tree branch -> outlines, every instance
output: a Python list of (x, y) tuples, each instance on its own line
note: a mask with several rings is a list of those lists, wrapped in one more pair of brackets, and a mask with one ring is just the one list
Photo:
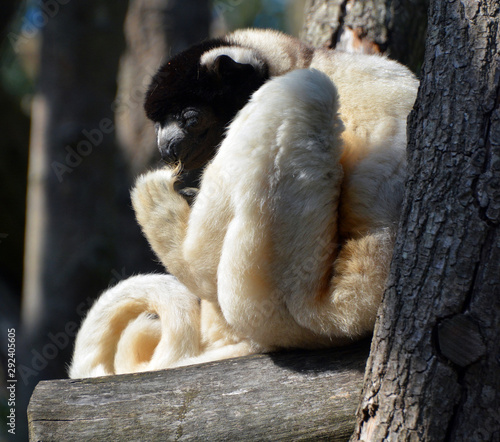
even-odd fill
[(336, 441), (348, 440), (354, 425), (354, 414), (358, 402), (369, 345), (367, 340), (347, 348), (316, 351), (301, 351), (253, 356), (163, 371), (79, 380), (40, 381), (33, 394), (28, 411), (31, 440), (103, 440), (111, 437), (115, 440), (176, 440), (180, 438), (203, 440), (313, 440), (324, 439)]

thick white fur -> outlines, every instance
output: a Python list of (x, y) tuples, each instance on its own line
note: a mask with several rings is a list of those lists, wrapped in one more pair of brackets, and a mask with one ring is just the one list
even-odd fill
[[(390, 255), (389, 234), (383, 231), (352, 240), (342, 248), (338, 257), (338, 205), (343, 174), (341, 165), (343, 124), (338, 117), (338, 97), (332, 82), (317, 70), (298, 70), (269, 82), (257, 91), (233, 122), (217, 155), (204, 173), (199, 194), (192, 208), (174, 190), (176, 171), (168, 168), (145, 175), (138, 180), (132, 196), (138, 220), (153, 248), (172, 276), (141, 276), (127, 280), (105, 293), (91, 310), (78, 335), (70, 377), (83, 377), (164, 368), (285, 347), (318, 347), (345, 343), (370, 331), (385, 281)], [(146, 317), (144, 311), (157, 314), (159, 321)]]
[(221, 55), (226, 55), (230, 57), (235, 61), (239, 63), (252, 65), (261, 72), (265, 70), (265, 64), (263, 60), (256, 56), (255, 52), (253, 50), (245, 48), (229, 47), (222, 47), (216, 48), (202, 55), (200, 62), (201, 66), (205, 65), (209, 66), (213, 65), (216, 59)]
[(271, 76), (280, 76), (295, 69), (314, 68), (326, 73), (335, 84), (340, 98), (340, 116), (345, 128), (343, 135), (344, 149), (341, 161), (345, 175), (342, 188), (340, 229), (344, 239), (365, 234), (371, 230), (394, 225), (398, 219), (406, 168), (406, 118), (412, 107), (416, 96), (418, 81), (406, 67), (384, 57), (374, 55), (352, 54), (324, 49), (314, 49), (289, 36), (276, 31), (251, 29), (237, 31), (225, 38), (244, 49), (253, 48), (255, 57), (269, 64)]
[[(75, 346), (74, 360), (69, 373), (70, 377), (86, 377), (134, 371), (142, 371), (175, 364), (179, 359), (194, 356), (198, 351), (200, 343), (199, 330), (200, 324), (199, 299), (193, 295), (171, 275), (142, 275), (127, 279), (103, 294), (92, 307), (78, 334)], [(150, 318), (145, 314), (156, 314), (159, 319)]]
[(103, 294), (91, 308), (77, 336), (73, 359), (69, 372), (70, 378), (81, 378), (155, 370), (203, 362), (252, 353), (252, 345), (244, 340), (224, 345), (202, 339), (201, 322), (200, 299), (189, 292), (173, 275), (140, 275), (125, 280)]
[[(318, 50), (308, 55), (304, 48), (292, 48), (297, 41), (278, 33), (276, 43), (268, 43), (274, 32), (240, 31), (229, 38), (265, 49), (273, 63), (271, 71), (276, 77), (260, 88), (233, 121), (217, 155), (205, 171), (198, 196), (192, 208), (174, 190), (176, 170), (167, 168), (139, 177), (132, 195), (136, 216), (150, 244), (172, 276), (140, 276), (124, 282), (104, 294), (92, 308), (78, 335), (70, 377), (83, 377), (172, 367), (287, 347), (312, 348), (343, 344), (371, 332), (388, 273), (392, 251), (394, 227), (398, 219), (405, 173), (405, 123), (416, 94), (416, 80), (405, 68), (382, 57), (354, 56)], [(293, 70), (310, 66), (319, 68), (331, 78), (315, 70)], [(160, 319), (152, 319), (143, 312), (155, 313)]]

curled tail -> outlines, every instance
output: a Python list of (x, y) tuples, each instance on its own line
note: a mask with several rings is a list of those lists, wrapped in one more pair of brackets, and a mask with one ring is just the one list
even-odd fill
[(93, 306), (85, 319), (77, 336), (73, 358), (69, 371), (70, 378), (81, 378), (160, 369), (175, 365), (179, 360), (196, 356), (200, 354), (200, 303), (198, 298), (191, 293), (171, 275), (141, 275), (127, 279), (104, 293)]

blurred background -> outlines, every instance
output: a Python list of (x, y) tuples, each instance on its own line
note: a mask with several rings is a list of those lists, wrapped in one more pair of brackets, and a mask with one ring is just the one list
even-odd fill
[(304, 1), (268, 0), (118, 0), (26, 0), (22, 1), (2, 0), (0, 7), (0, 123), (3, 135), (0, 139), (0, 359), (0, 440), (7, 438), (6, 418), (9, 410), (6, 386), (7, 330), (15, 329), (17, 382), (16, 386), (17, 440), (27, 439), (25, 412), (31, 392), (40, 379), (65, 378), (77, 328), (94, 299), (106, 288), (133, 274), (163, 270), (151, 252), (134, 219), (128, 193), (137, 175), (160, 164), (152, 124), (146, 120), (142, 107), (144, 93), (153, 74), (170, 56), (203, 39), (220, 35), (237, 28), (250, 27), (276, 28), (297, 36), (303, 23)]
[(215, 37), (237, 28), (252, 27), (280, 29), (315, 46), (325, 46), (347, 51), (387, 54), (405, 64), (418, 73), (423, 59), (428, 0), (382, 0), (375, 2), (332, 0), (106, 0), (1, 0), (0, 7), (0, 146), (0, 383), (0, 441), (7, 438), (7, 417), (10, 410), (6, 364), (9, 332), (15, 334), (16, 400), (16, 440), (27, 440), (26, 408), (33, 389), (41, 379), (66, 378), (76, 333), (83, 318), (95, 299), (102, 291), (123, 279), (139, 273), (164, 271), (155, 258), (134, 219), (129, 193), (136, 176), (160, 165), (152, 123), (147, 121), (142, 107), (145, 91), (156, 70), (174, 54), (208, 37)]

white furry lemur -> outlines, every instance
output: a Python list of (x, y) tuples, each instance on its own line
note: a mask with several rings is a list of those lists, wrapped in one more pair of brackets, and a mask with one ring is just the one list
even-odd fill
[(171, 165), (138, 178), (132, 194), (133, 206), (145, 236), (170, 275), (143, 275), (130, 278), (105, 292), (92, 307), (78, 334), (70, 374), (74, 378), (161, 369), (291, 347), (316, 348), (346, 344), (371, 332), (388, 273), (405, 180), (406, 118), (414, 102), (418, 83), (408, 69), (384, 57), (342, 53), (325, 49), (315, 49), (276, 31), (241, 30), (220, 39), (209, 40), (175, 56), (157, 72), (146, 95), (145, 111), (155, 124), (159, 149), (168, 163), (179, 163), (184, 170), (203, 168), (199, 189), (191, 207), (177, 189), (179, 168)]

